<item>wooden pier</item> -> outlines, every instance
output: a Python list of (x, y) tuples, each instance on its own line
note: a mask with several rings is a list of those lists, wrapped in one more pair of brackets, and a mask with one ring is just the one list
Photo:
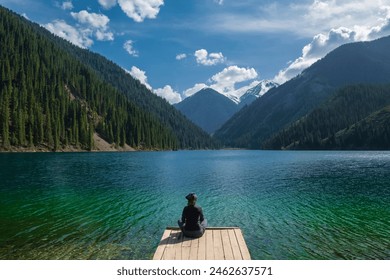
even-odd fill
[(236, 227), (215, 227), (207, 228), (203, 236), (199, 238), (189, 238), (184, 236), (178, 227), (167, 227), (155, 252), (153, 259), (156, 260), (251, 260), (250, 254), (244, 239), (240, 228)]

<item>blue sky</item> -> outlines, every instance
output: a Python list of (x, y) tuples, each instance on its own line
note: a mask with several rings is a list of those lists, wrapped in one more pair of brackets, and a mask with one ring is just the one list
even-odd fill
[(293, 77), (335, 48), (345, 43), (379, 38), (390, 34), (390, 0), (305, 0), (301, 1), (241, 0), (77, 0), (0, 0), (0, 4), (40, 24), (59, 36), (63, 37), (79, 46), (101, 54), (115, 62), (142, 82), (157, 94), (165, 98), (171, 103), (179, 102), (204, 87), (209, 86), (226, 95), (238, 97), (261, 80), (268, 79), (282, 83)]

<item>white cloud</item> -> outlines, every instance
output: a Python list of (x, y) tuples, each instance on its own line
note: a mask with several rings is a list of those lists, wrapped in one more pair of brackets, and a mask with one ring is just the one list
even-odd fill
[(313, 40), (302, 49), (302, 56), (293, 61), (289, 66), (279, 72), (274, 78), (275, 82), (281, 84), (301, 73), (304, 70), (333, 50), (344, 44), (352, 42), (363, 41), (376, 39), (390, 34), (390, 15), (388, 15), (386, 19), (382, 19), (379, 25), (371, 27), (360, 26), (356, 25), (351, 29), (345, 27), (341, 27), (336, 29), (331, 29), (326, 35), (320, 34), (314, 36)]
[(100, 0), (98, 1), (101, 6), (106, 9), (110, 9), (116, 5), (117, 3), (117, 1), (115, 0)]
[(90, 38), (90, 32), (87, 30), (82, 30), (77, 29), (72, 26), (67, 24), (65, 21), (61, 20), (54, 20), (54, 21), (43, 26), (46, 28), (46, 29), (60, 37), (65, 39), (82, 48), (86, 48), (90, 47), (93, 43), (93, 42)]
[[(193, 87), (183, 91), (182, 95), (183, 99), (184, 99), (196, 93), (205, 87), (209, 87), (230, 98), (238, 102), (239, 98), (249, 89), (257, 85), (260, 81), (255, 80), (258, 76), (258, 74), (254, 68), (243, 68), (236, 66), (229, 66), (218, 73), (214, 75), (208, 80), (208, 84), (202, 83), (196, 83)], [(242, 83), (246, 84), (237, 88), (235, 87), (238, 85)]]
[(333, 28), (343, 26), (351, 29), (355, 26), (375, 26), (380, 23), (378, 19), (385, 16), (390, 5), (390, 0), (313, 0), (309, 1), (295, 1), (289, 4), (273, 1), (272, 4), (260, 4), (255, 1), (250, 1), (241, 5), (247, 9), (240, 13), (222, 11), (213, 15), (207, 20), (203, 20), (203, 28), (209, 31), (219, 32), (253, 33), (283, 33), (287, 32), (299, 35), (305, 37), (313, 37), (315, 34), (327, 32)]
[(303, 14), (303, 21), (308, 24), (314, 27), (318, 27), (322, 25), (324, 27), (328, 30), (336, 26), (344, 26), (351, 28), (355, 25), (373, 25), (377, 24), (377, 21), (383, 7), (390, 4), (388, 0), (361, 0), (357, 1), (353, 0), (314, 0), (310, 5), (295, 5), (295, 10), (296, 10)]
[(183, 92), (183, 98), (186, 98), (191, 96), (204, 88), (209, 87), (206, 84), (202, 83), (198, 83), (193, 87), (188, 89)]
[(224, 0), (215, 0), (213, 1), (220, 5), (223, 5)]
[(130, 71), (126, 70), (125, 71), (131, 75), (136, 79), (146, 86), (146, 87), (157, 95), (167, 100), (170, 104), (174, 104), (180, 102), (182, 99), (180, 93), (174, 91), (170, 85), (166, 85), (162, 88), (154, 89), (151, 86), (148, 82), (148, 78), (147, 77), (146, 72), (134, 66), (133, 65)]
[(61, 8), (64, 10), (71, 10), (73, 9), (73, 5), (71, 1), (66, 1), (62, 3)]
[(165, 99), (171, 104), (179, 103), (182, 99), (180, 93), (174, 91), (170, 85), (167, 85), (162, 88), (155, 89), (154, 92), (157, 95)]
[[(230, 96), (235, 96), (233, 97), (239, 98), (244, 94), (250, 89), (258, 85), (261, 81), (257, 80), (254, 80), (249, 84), (241, 87), (232, 92), (229, 93)], [(265, 93), (263, 92), (259, 93), (261, 94), (261, 95)]]
[(100, 41), (112, 41), (114, 40), (114, 36), (112, 32), (107, 32), (100, 30), (96, 30), (95, 33), (96, 39)]
[[(157, 95), (167, 100), (171, 104), (179, 103), (184, 99), (194, 94), (204, 88), (209, 87), (229, 97), (235, 97), (235, 100), (238, 100), (240, 96), (244, 94), (247, 90), (257, 85), (260, 81), (254, 80), (258, 75), (256, 71), (252, 68), (241, 68), (237, 66), (231, 66), (216, 74), (208, 81), (209, 85), (204, 83), (196, 83), (193, 87), (186, 90), (181, 94), (173, 89), (170, 85), (166, 85), (162, 88), (154, 89), (149, 85), (147, 76), (145, 72), (134, 66), (133, 66), (130, 71), (126, 70), (132, 76), (137, 79), (149, 89)], [(238, 83), (242, 83), (248, 82), (247, 85), (240, 87), (236, 89), (235, 87)]]
[(246, 82), (254, 79), (258, 77), (258, 74), (254, 68), (241, 68), (237, 66), (229, 66), (213, 76), (210, 79), (212, 83), (211, 87), (221, 93), (227, 93), (236, 91), (235, 87), (237, 83)]
[(152, 90), (152, 88), (148, 83), (147, 79), (146, 72), (141, 70), (138, 68), (134, 66), (132, 66), (131, 70), (126, 72), (128, 72), (131, 75), (136, 79), (137, 79), (143, 84), (150, 90)]
[(83, 10), (77, 13), (71, 11), (71, 16), (81, 24), (87, 28), (85, 29), (94, 34), (97, 40), (102, 41), (110, 41), (114, 40), (114, 36), (112, 32), (108, 31), (108, 24), (110, 20), (108, 17), (102, 14), (90, 13), (85, 10)]
[(124, 43), (123, 47), (131, 56), (138, 57), (139, 55), (138, 51), (134, 49), (133, 45), (133, 41), (132, 40), (128, 40)]
[(185, 54), (179, 54), (177, 55), (176, 56), (176, 60), (181, 60), (186, 58), (188, 56)]
[(79, 22), (93, 27), (97, 29), (106, 29), (108, 24), (110, 20), (108, 17), (102, 14), (90, 13), (85, 10), (81, 10), (83, 11), (77, 12), (79, 13), (71, 12), (71, 16)]
[(221, 63), (225, 62), (225, 58), (221, 52), (217, 53), (211, 53), (209, 54), (207, 50), (203, 49), (201, 49), (196, 51), (195, 51), (194, 55), (195, 55), (197, 63), (202, 65), (209, 66), (215, 65)]
[(118, 0), (119, 5), (124, 12), (125, 12), (127, 16), (131, 18), (137, 22), (142, 22), (146, 18), (152, 19), (156, 18), (160, 10), (160, 6), (164, 5), (164, 0)]

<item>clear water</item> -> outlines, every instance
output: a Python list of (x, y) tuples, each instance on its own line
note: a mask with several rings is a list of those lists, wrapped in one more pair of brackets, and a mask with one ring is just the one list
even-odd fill
[(263, 151), (181, 151), (177, 152), (96, 153), (38, 153), (0, 154), (0, 259), (151, 259), (166, 226), (175, 225), (186, 202), (184, 197), (190, 191), (196, 192), (210, 226), (241, 226), (253, 259), (390, 259), (390, 152), (285, 152)]

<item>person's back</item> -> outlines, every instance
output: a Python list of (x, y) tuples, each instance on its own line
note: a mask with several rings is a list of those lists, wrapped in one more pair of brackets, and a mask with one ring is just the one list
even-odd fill
[(185, 221), (185, 229), (188, 230), (193, 231), (200, 230), (200, 226), (198, 222), (198, 221), (203, 222), (204, 219), (202, 210), (200, 206), (196, 205), (189, 205), (184, 207), (182, 217), (182, 221)]
[(182, 218), (178, 222), (179, 225), (184, 234), (189, 237), (198, 237), (202, 236), (204, 232), (207, 225), (207, 221), (204, 217), (202, 209), (200, 206), (196, 205), (197, 197), (195, 193), (191, 193), (185, 197), (188, 201), (188, 205), (184, 207), (182, 214)]

